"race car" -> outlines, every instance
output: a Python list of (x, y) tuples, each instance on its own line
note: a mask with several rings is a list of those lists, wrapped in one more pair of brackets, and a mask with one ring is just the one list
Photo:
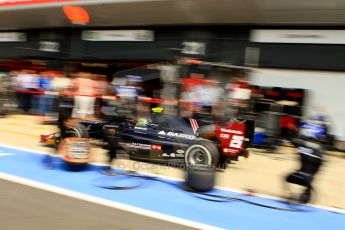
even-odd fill
[[(225, 168), (231, 160), (238, 160), (238, 156), (248, 157), (250, 152), (246, 149), (252, 141), (254, 126), (253, 121), (246, 120), (229, 122), (223, 121), (215, 121), (213, 125), (212, 123), (198, 128), (198, 121), (193, 118), (184, 118), (158, 113), (152, 113), (150, 118), (131, 119), (120, 116), (111, 116), (103, 120), (84, 120), (80, 122), (66, 131), (72, 137), (77, 137), (76, 141), (81, 141), (77, 138), (97, 139), (104, 142), (109, 151), (123, 151), (128, 154), (130, 158), (143, 161), (157, 162), (161, 163), (195, 165), (210, 165)], [(41, 143), (54, 143), (59, 144), (59, 134), (52, 134), (41, 137)]]

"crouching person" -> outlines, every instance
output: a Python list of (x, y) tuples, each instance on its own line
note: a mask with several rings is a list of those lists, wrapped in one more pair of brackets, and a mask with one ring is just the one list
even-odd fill
[(297, 147), (300, 158), (300, 168), (296, 171), (290, 174), (286, 178), (286, 182), (299, 185), (305, 187), (304, 192), (299, 196), (298, 201), (301, 203), (308, 203), (311, 198), (311, 193), (313, 189), (313, 183), (315, 175), (318, 173), (323, 162), (324, 148), (324, 141), (327, 135), (326, 131), (327, 129), (322, 124), (309, 121), (308, 123), (304, 123), (301, 128), (300, 132), (292, 139), (292, 143)]

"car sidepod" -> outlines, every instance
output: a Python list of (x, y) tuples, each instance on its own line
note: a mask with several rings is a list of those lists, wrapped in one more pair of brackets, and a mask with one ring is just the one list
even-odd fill
[(128, 127), (122, 130), (120, 144), (132, 158), (151, 161), (174, 162), (179, 163), (184, 162), (184, 156), (187, 149), (194, 141), (197, 137), (194, 135), (187, 134), (174, 132), (169, 131), (160, 129), (148, 127)]

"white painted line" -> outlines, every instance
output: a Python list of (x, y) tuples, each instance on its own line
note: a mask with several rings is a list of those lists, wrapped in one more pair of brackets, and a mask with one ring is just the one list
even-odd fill
[(219, 230), (223, 228), (221, 228), (189, 220), (156, 212), (141, 208), (117, 202), (108, 200), (101, 198), (62, 188), (46, 184), (39, 182), (16, 176), (5, 173), (0, 172), (0, 179), (6, 180), (28, 186), (47, 191), (59, 194), (78, 199), (110, 207), (118, 209), (153, 218), (170, 222), (187, 226), (200, 229), (211, 230)]
[(0, 157), (6, 156), (15, 155), (13, 153), (0, 153)]
[(45, 154), (45, 155), (50, 153), (47, 152), (39, 151), (27, 148), (17, 147), (18, 146), (9, 145), (1, 143), (0, 142), (0, 147), (10, 148), (18, 150), (32, 153), (37, 154), (41, 154), (41, 155)]
[[(345, 210), (343, 209), (331, 207), (321, 205), (309, 204), (305, 204), (302, 206), (312, 207), (321, 209), (333, 212), (337, 212), (340, 213), (345, 214)], [(266, 195), (254, 192), (253, 195), (254, 196), (258, 197), (263, 198), (280, 201), (287, 201), (282, 198), (273, 196)], [(216, 186), (215, 188), (218, 189), (226, 191), (238, 193), (242, 194), (246, 194), (249, 192), (244, 190), (233, 189), (225, 187)]]
[[(173, 177), (162, 175), (146, 172), (140, 172), (140, 174), (150, 176), (156, 177), (169, 180), (182, 182), (184, 180), (180, 178)], [(345, 210), (343, 209), (319, 205), (308, 204), (304, 206), (307, 206), (322, 209), (334, 212), (344, 213), (345, 215)], [(8, 148), (16, 149), (36, 154), (50, 154), (46, 152), (42, 152), (34, 150), (18, 147), (4, 144), (0, 143), (0, 146)], [(248, 192), (244, 190), (235, 189), (227, 188), (228, 187), (215, 186), (216, 189), (243, 194), (247, 194)], [(277, 197), (266, 195), (258, 193), (254, 193), (254, 196), (269, 199), (280, 201), (284, 201), (284, 199)], [(105, 164), (93, 162), (89, 164), (100, 166), (105, 166)], [(121, 168), (117, 168), (115, 169), (120, 169), (121, 171)]]
[[(0, 142), (0, 147), (3, 147), (15, 149), (35, 154), (46, 155), (51, 154), (47, 152), (33, 150), (31, 149), (14, 146), (1, 143)], [(183, 179), (174, 177), (166, 176), (152, 173), (146, 172), (140, 172), (140, 174), (150, 176), (158, 177), (164, 179), (176, 181), (184, 181)], [(90, 164), (98, 166), (106, 166), (106, 164), (94, 162), (91, 162)], [(53, 155), (53, 157), (62, 157), (59, 155)], [(121, 170), (123, 170), (123, 168), (119, 168), (113, 167), (113, 168)]]

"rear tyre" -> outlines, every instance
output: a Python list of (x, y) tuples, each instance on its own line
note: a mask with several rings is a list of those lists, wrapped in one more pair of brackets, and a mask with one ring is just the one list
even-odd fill
[(185, 154), (185, 162), (187, 166), (194, 165), (204, 165), (215, 166), (218, 164), (219, 158), (219, 152), (217, 148), (212, 142), (204, 140), (200, 141), (198, 141), (192, 145), (188, 148)]

